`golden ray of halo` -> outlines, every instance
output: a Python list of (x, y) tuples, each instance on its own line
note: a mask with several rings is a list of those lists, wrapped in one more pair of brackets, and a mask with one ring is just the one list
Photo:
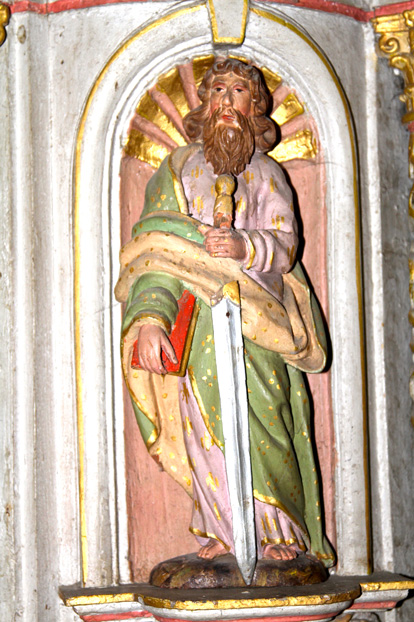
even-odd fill
[(193, 64), (193, 71), (195, 83), (198, 89), (204, 76), (206, 72), (212, 65), (214, 61), (215, 57), (214, 55), (209, 55), (194, 59)]
[(182, 118), (190, 111), (184, 91), (181, 82), (180, 76), (177, 68), (174, 68), (165, 74), (163, 74), (158, 78), (157, 85), (158, 90), (165, 93), (171, 100), (180, 113)]
[(294, 93), (289, 93), (282, 103), (275, 109), (271, 116), (272, 120), (273, 119), (280, 127), (294, 118), (304, 113), (304, 108), (303, 106)]
[(160, 108), (156, 102), (152, 99), (148, 91), (147, 91), (141, 99), (135, 112), (140, 116), (155, 124), (161, 129), (174, 141), (180, 146), (186, 144), (185, 140), (174, 126), (172, 122), (164, 112)]
[(286, 162), (295, 159), (300, 159), (307, 160), (315, 158), (318, 152), (316, 141), (311, 130), (306, 129), (295, 133), (293, 136), (289, 136), (278, 144), (268, 155), (278, 162)]

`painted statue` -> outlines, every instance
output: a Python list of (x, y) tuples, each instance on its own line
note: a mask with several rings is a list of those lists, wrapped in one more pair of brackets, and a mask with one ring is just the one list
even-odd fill
[[(309, 400), (302, 372), (320, 372), (326, 363), (325, 337), (319, 309), (295, 255), (299, 242), (291, 191), (280, 166), (266, 154), (276, 143), (276, 124), (267, 116), (271, 99), (259, 69), (237, 60), (218, 58), (205, 75), (199, 90), (201, 105), (186, 116), (183, 125), (193, 144), (178, 148), (167, 157), (147, 185), (143, 212), (132, 232), (132, 239), (121, 251), (121, 274), (116, 290), (117, 299), (126, 302), (122, 338), (122, 365), (137, 420), (150, 454), (194, 498), (190, 529), (200, 543), (199, 557), (209, 560), (234, 551), (232, 518), (224, 457), (225, 450), (217, 373), (220, 344), (214, 340), (210, 299), (224, 284), (235, 281), (239, 284), (244, 345), (257, 558), (292, 562), (305, 551), (329, 567), (334, 563), (334, 554), (323, 535), (318, 482), (312, 449)], [(187, 338), (187, 362), (180, 375), (166, 372), (168, 367), (180, 365), (170, 339), (185, 295), (193, 295), (195, 302)], [(222, 205), (232, 201), (234, 212), (217, 220)]]

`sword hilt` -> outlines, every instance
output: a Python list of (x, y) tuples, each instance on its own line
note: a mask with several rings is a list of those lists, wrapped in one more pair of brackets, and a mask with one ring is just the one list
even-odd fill
[(234, 177), (229, 174), (222, 174), (217, 177), (215, 184), (216, 198), (213, 212), (214, 216), (214, 226), (221, 228), (230, 228), (233, 220), (233, 195), (235, 191), (236, 185)]

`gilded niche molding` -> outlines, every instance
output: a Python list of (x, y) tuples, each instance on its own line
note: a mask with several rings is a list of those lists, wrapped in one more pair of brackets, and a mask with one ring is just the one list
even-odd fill
[(2, 45), (6, 38), (6, 26), (8, 25), (10, 18), (10, 10), (8, 6), (0, 3), (0, 46)]
[[(404, 91), (400, 98), (406, 105), (406, 112), (402, 118), (403, 123), (407, 124), (407, 128), (410, 134), (408, 160), (410, 178), (414, 180), (414, 10), (407, 10), (400, 14), (396, 14), (374, 18), (372, 22), (376, 33), (380, 35), (378, 43), (379, 47), (379, 54), (388, 58), (390, 66), (401, 71), (404, 78)], [(410, 246), (409, 261), (409, 276), (410, 280), (409, 287), (411, 309), (409, 313), (409, 321), (413, 328), (410, 346), (414, 356), (414, 242)], [(410, 232), (414, 237), (414, 184), (409, 195), (409, 220)], [(411, 398), (414, 402), (414, 369), (412, 369), (410, 379), (410, 392)]]

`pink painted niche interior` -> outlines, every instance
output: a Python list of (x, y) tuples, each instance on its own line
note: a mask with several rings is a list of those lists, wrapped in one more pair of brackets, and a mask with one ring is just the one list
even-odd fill
[[(188, 530), (192, 501), (185, 491), (166, 474), (149, 456), (138, 429), (128, 393), (124, 385), (126, 470), (130, 568), (135, 582), (147, 581), (152, 567), (162, 560), (198, 550), (198, 546), (194, 537)], [(306, 159), (294, 159), (281, 163), (296, 197), (296, 215), (301, 224), (303, 240), (299, 255), (329, 325), (326, 241), (327, 237), (327, 223), (325, 197), (325, 171), (323, 153), (319, 140), (316, 123), (306, 110), (306, 101), (285, 82), (273, 90), (273, 111), (277, 110), (289, 94), (294, 93), (305, 111), (280, 126), (282, 140), (294, 137), (298, 132), (311, 131), (316, 148), (313, 157)], [(129, 134), (148, 139), (164, 149), (165, 154), (180, 144), (187, 143), (180, 110), (190, 110), (199, 105), (197, 89), (202, 73), (209, 61), (205, 57), (197, 65), (197, 60), (174, 68), (143, 96), (147, 98), (146, 110), (152, 110), (152, 117), (143, 114), (139, 103), (130, 124)], [(322, 481), (326, 534), (335, 548), (334, 466), (335, 454), (329, 370), (320, 374), (308, 375), (314, 406), (314, 424), (315, 442)], [(157, 168), (140, 158), (139, 148), (134, 151), (127, 144), (121, 161), (120, 178), (121, 245), (129, 241), (132, 228), (139, 218), (143, 205), (146, 184)], [(168, 127), (173, 129), (168, 134), (159, 127), (159, 118), (168, 117)], [(181, 138), (175, 141), (170, 135)]]

